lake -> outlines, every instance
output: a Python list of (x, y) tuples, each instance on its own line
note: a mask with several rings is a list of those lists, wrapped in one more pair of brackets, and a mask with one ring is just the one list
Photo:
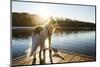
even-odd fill
[[(91, 30), (93, 31), (89, 30), (73, 30), (75, 31), (71, 30), (70, 31), (68, 30), (63, 30), (65, 31), (61, 31), (53, 33), (52, 37), (52, 41), (51, 45), (52, 44), (51, 46), (54, 48), (62, 49), (63, 50), (67, 52), (67, 51), (72, 52), (83, 54), (91, 56), (94, 56), (95, 58), (96, 54), (96, 44), (95, 31)], [(32, 42), (32, 38), (31, 34), (19, 35), (21, 34), (17, 32), (22, 32), (23, 30), (18, 31), (18, 29), (16, 32), (12, 31), (13, 36), (12, 37), (12, 47), (11, 45), (12, 49), (12, 58), (15, 58), (25, 54), (25, 52), (28, 48), (29, 46)], [(18, 35), (20, 36), (17, 36)]]

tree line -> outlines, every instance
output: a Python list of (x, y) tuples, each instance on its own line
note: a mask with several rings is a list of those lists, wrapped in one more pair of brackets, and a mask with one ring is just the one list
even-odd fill
[[(32, 14), (24, 13), (25, 12), (21, 13), (17, 13), (15, 12), (13, 13), (12, 14), (12, 26), (22, 26), (26, 27), (24, 26), (33, 27), (34, 26), (44, 24), (41, 22), (43, 22), (41, 18), (37, 15), (36, 14)], [(56, 17), (58, 18), (54, 18), (51, 20), (55, 20), (58, 24), (60, 27), (71, 27), (78, 28), (76, 27), (89, 28), (95, 28), (96, 26), (96, 24), (94, 23), (88, 22), (77, 20), (73, 20), (69, 18), (60, 18)]]

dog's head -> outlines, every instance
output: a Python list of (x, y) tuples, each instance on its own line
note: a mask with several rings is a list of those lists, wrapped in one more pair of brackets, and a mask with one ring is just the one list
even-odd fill
[(51, 33), (55, 31), (55, 30), (58, 25), (57, 21), (53, 18), (51, 18), (48, 20), (48, 24), (47, 22), (46, 26), (49, 30)]
[(56, 28), (58, 25), (57, 21), (51, 17), (48, 22), (48, 26), (49, 25)]

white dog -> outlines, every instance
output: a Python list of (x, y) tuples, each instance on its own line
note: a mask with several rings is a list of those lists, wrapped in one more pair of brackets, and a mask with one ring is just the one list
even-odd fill
[[(48, 38), (49, 42), (49, 46), (48, 44), (49, 48), (49, 54), (50, 62), (53, 63), (52, 59), (52, 55), (51, 42), (51, 36), (55, 29), (56, 23), (55, 25), (55, 21), (51, 19), (47, 24), (39, 26), (36, 26), (33, 32), (32, 37), (32, 43), (29, 48), (28, 51), (28, 56), (33, 56), (34, 55), (33, 65), (35, 60), (36, 60), (35, 56), (36, 54), (36, 50), (38, 47), (39, 45), (40, 47), (39, 55), (40, 63), (40, 64), (44, 64), (45, 62), (45, 45), (44, 44), (46, 39)], [(43, 50), (43, 58), (42, 60), (41, 53)]]

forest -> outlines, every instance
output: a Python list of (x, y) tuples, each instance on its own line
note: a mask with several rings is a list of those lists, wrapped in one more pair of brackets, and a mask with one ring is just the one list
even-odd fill
[[(37, 25), (42, 25), (43, 23), (42, 24), (43, 21), (42, 20), (38, 15), (34, 14), (24, 13), (26, 12), (21, 13), (13, 12), (12, 15), (12, 26), (14, 26), (21, 27), (19, 26), (24, 27), (33, 27)], [(69, 18), (60, 18), (56, 17), (56, 18), (51, 19), (54, 20), (58, 23), (60, 27), (65, 27), (78, 28), (95, 28), (96, 26), (96, 24), (94, 23), (84, 21), (78, 20), (73, 20)]]

